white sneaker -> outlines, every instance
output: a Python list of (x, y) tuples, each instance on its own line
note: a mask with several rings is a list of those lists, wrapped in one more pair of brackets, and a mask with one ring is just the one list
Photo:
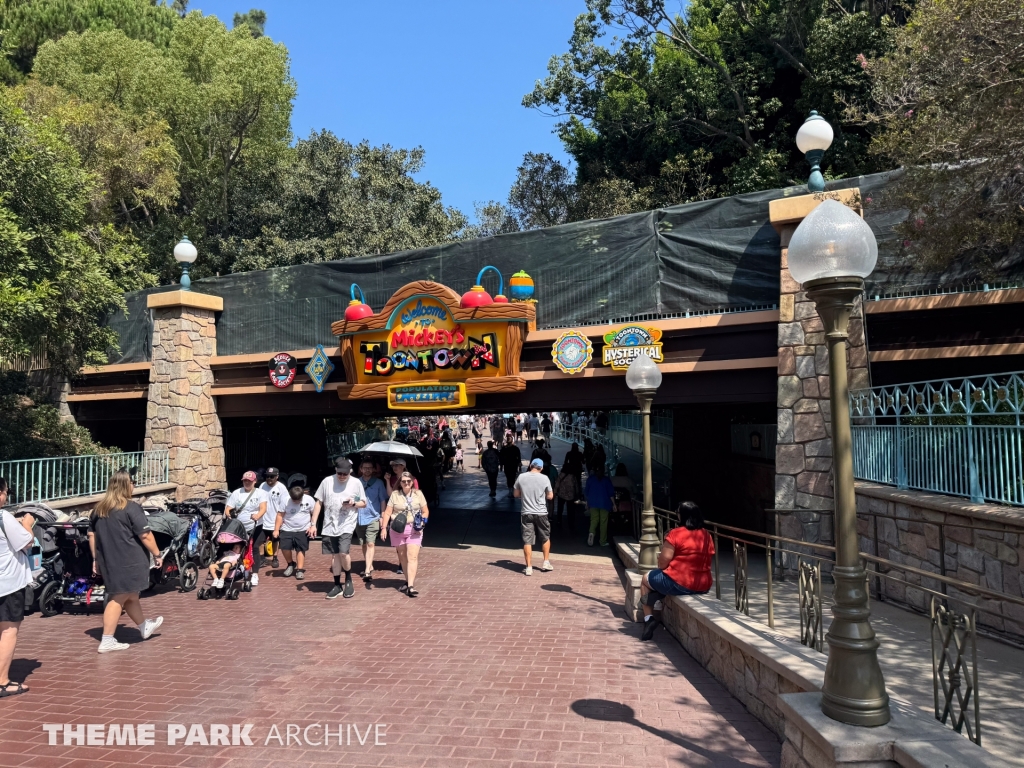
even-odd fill
[(595, 533), (589, 533), (588, 536), (587, 541), (587, 545), (589, 546), (593, 546), (595, 537)]
[(218, 578), (213, 581), (212, 587), (218, 589), (222, 589), (224, 586), (224, 581), (222, 578)]
[(140, 628), (141, 635), (143, 640), (149, 639), (152, 635), (163, 623), (163, 616), (159, 616), (154, 619), (148, 619), (144, 621)]
[(657, 600), (653, 606), (653, 610), (658, 611), (663, 610), (664, 605), (662, 601), (661, 600)]
[(99, 653), (105, 653), (125, 650), (129, 648), (129, 644), (119, 642), (112, 638), (104, 638), (99, 645), (98, 650)]
[(533, 570), (532, 566), (526, 566), (524, 572), (526, 576), (532, 576), (533, 572)]
[(259, 582), (258, 575), (254, 573), (251, 578), (251, 585), (253, 586), (257, 586)]
[(539, 570), (546, 572), (552, 571), (553, 567), (549, 560), (545, 560), (541, 566), (540, 566)]

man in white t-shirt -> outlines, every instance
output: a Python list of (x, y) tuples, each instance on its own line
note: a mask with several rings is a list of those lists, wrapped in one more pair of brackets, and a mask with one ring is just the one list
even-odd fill
[(315, 500), (305, 493), (306, 477), (301, 474), (294, 474), (288, 481), (288, 490), (289, 498), (283, 509), (276, 514), (274, 538), (280, 544), (287, 566), (283, 574), (286, 578), (294, 575), (297, 580), (304, 580), (304, 558), (309, 546), (309, 540), (316, 532), (312, 519), (312, 514), (316, 504)]
[[(262, 519), (267, 514), (268, 500), (267, 495), (256, 486), (257, 476), (254, 471), (248, 471), (243, 474), (241, 487), (232, 492), (225, 505), (225, 517), (234, 517), (242, 523), (251, 538), (258, 524), (262, 528)], [(251, 580), (252, 586), (258, 586), (258, 572), (261, 564), (259, 555), (254, 553), (253, 575)]]
[[(343, 594), (347, 598), (354, 596), (354, 585), (351, 578), (351, 566), (350, 549), (352, 536), (358, 521), (358, 509), (366, 506), (364, 489), (360, 480), (352, 475), (352, 464), (348, 459), (341, 457), (335, 461), (335, 475), (325, 478), (314, 495), (315, 501), (311, 525), (315, 529), (322, 509), (324, 514), (324, 522), (321, 532), (323, 553), (333, 555), (331, 572), (334, 578), (334, 587), (326, 594), (326, 599), (334, 599)], [(345, 577), (344, 587), (340, 579), (343, 573)]]
[(279, 564), (275, 546), (276, 540), (273, 535), (276, 524), (277, 515), (283, 510), (288, 501), (288, 492), (283, 483), (279, 482), (279, 470), (275, 467), (269, 467), (264, 474), (265, 481), (259, 488), (267, 495), (268, 501), (267, 513), (262, 517), (262, 531), (257, 531), (257, 537), (254, 541), (254, 555), (268, 540), (274, 549), (271, 563), (271, 567), (277, 568)]

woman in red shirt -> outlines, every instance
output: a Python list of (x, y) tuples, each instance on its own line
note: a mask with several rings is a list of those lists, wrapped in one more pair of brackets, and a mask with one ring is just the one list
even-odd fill
[(684, 525), (670, 531), (666, 536), (658, 557), (658, 567), (643, 576), (641, 587), (641, 602), (644, 615), (644, 627), (641, 640), (650, 640), (653, 636), (657, 623), (653, 615), (654, 603), (666, 596), (677, 595), (704, 594), (712, 587), (711, 559), (715, 552), (712, 537), (705, 528), (703, 514), (694, 502), (682, 502), (677, 510)]

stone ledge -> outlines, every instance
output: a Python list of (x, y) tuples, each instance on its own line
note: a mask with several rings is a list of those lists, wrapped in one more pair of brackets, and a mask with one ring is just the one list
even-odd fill
[(967, 499), (914, 490), (905, 490), (858, 480), (855, 484), (855, 491), (857, 495), (869, 497), (920, 508), (992, 522), (996, 522), (1024, 527), (1024, 509), (994, 504), (976, 504)]
[(894, 700), (890, 702), (891, 720), (887, 725), (871, 728), (847, 725), (831, 719), (821, 712), (821, 692), (782, 694), (778, 695), (778, 705), (786, 720), (786, 740), (804, 760), (815, 768), (847, 764), (859, 765), (863, 764), (896, 763), (907, 768), (948, 768), (960, 766), (996, 767), (1005, 763), (947, 727), (917, 711), (907, 704)]
[(224, 302), (222, 297), (198, 293), (190, 291), (179, 290), (152, 294), (147, 297), (147, 309), (162, 308), (188, 307), (213, 311), (223, 311)]
[[(94, 505), (102, 499), (105, 494), (94, 495), (57, 500), (50, 502), (41, 502), (54, 509), (65, 509), (73, 507)], [(177, 487), (174, 483), (166, 483), (164, 484), (155, 484), (147, 486), (139, 486), (134, 489), (133, 497), (148, 496), (168, 491), (175, 491)]]
[(678, 608), (727, 642), (802, 690), (819, 691), (823, 682), (826, 660), (825, 654), (803, 646), (793, 639), (777, 634), (762, 624), (734, 611), (731, 607), (711, 597), (699, 596), (674, 596), (666, 599)]

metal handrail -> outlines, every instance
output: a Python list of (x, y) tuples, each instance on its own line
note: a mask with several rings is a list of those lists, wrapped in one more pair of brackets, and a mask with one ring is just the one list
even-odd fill
[(605, 434), (603, 434), (598, 430), (585, 425), (578, 425), (568, 424), (561, 420), (554, 424), (552, 436), (570, 443), (576, 442), (582, 446), (586, 438), (596, 445), (600, 444), (605, 450), (606, 458), (606, 474), (610, 475), (619, 462), (619, 446)]
[(105, 492), (112, 473), (122, 468), (135, 469), (134, 482), (137, 487), (169, 482), (169, 450), (157, 450), (35, 459), (0, 461), (0, 476), (6, 479), (10, 486), (9, 503), (39, 502), (54, 501), (82, 496), (90, 496)]
[[(1024, 599), (870, 554), (860, 553), (866, 564), (875, 564), (875, 570), (867, 570), (865, 576), (868, 586), (873, 578), (881, 595), (881, 579), (919, 590), (930, 598), (929, 616), (931, 628), (935, 717), (977, 743), (982, 743), (977, 666), (978, 613), (1000, 616), (991, 606), (946, 594), (946, 587), (953, 587), (967, 597), (1024, 607)], [(716, 599), (722, 600), (720, 573), (720, 543), (723, 539), (733, 543), (734, 608), (749, 616), (749, 581), (747, 571), (747, 549), (752, 546), (766, 551), (766, 585), (769, 628), (775, 628), (775, 598), (773, 554), (791, 555), (797, 558), (800, 643), (823, 651), (824, 633), (822, 585), (826, 567), (835, 565), (835, 547), (708, 521), (715, 548), (713, 562)], [(678, 515), (655, 506), (656, 519), (678, 522)], [(893, 574), (891, 570), (922, 578), (922, 583), (917, 584)], [(939, 591), (923, 584), (924, 579), (930, 579), (941, 587)], [(659, 525), (659, 538), (663, 540), (665, 533)], [(881, 571), (879, 566), (890, 566), (890, 571)], [(963, 607), (955, 611), (950, 603)]]
[(328, 457), (331, 461), (339, 456), (357, 451), (365, 445), (383, 438), (383, 432), (379, 429), (372, 429), (355, 432), (338, 433), (326, 436), (326, 445)]

